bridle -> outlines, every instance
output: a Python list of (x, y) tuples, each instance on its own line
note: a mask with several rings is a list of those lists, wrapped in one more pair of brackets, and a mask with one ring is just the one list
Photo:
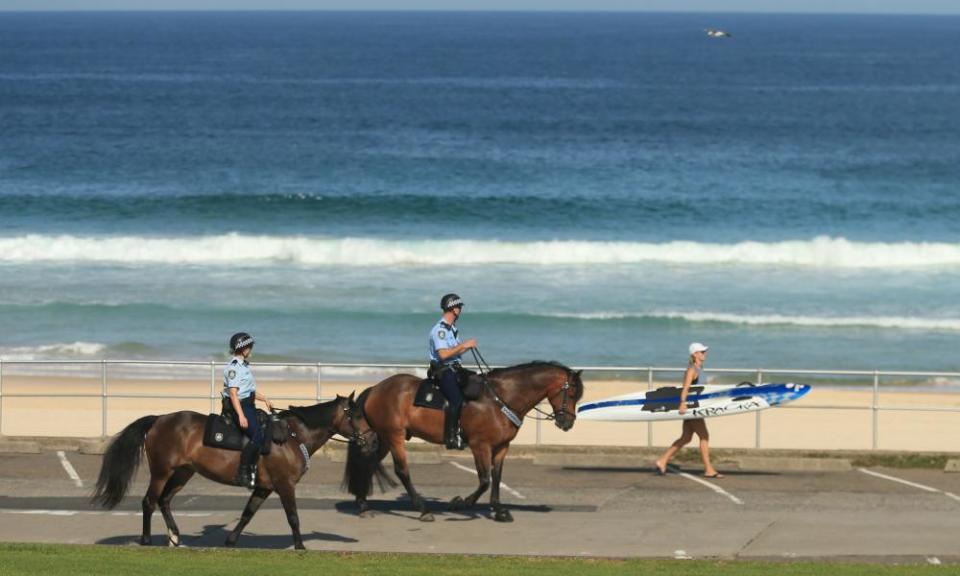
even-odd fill
[[(571, 381), (571, 371), (567, 369), (567, 376), (565, 381), (559, 392), (563, 395), (559, 410), (554, 410), (554, 413), (548, 413), (536, 406), (532, 410), (542, 415), (539, 417), (525, 414), (524, 418), (530, 418), (534, 420), (549, 421), (555, 421), (565, 424), (571, 421), (567, 419), (571, 417), (575, 418), (576, 414), (566, 409), (567, 403), (571, 388), (573, 388)], [(495, 401), (508, 411), (513, 412), (497, 394), (489, 383), (487, 378), (487, 374), (491, 369), (477, 348), (471, 348), (472, 355), (473, 354), (485, 386), (493, 395)], [(518, 422), (513, 423), (519, 427)], [(556, 395), (548, 396), (549, 399)]]
[[(352, 431), (347, 435), (343, 434), (336, 429), (335, 424), (332, 424), (328, 429), (329, 439), (338, 442), (355, 444), (359, 447), (364, 449), (367, 445), (367, 440), (364, 434), (361, 433), (354, 422), (354, 407), (349, 404), (343, 408), (344, 416), (347, 420)], [(338, 435), (343, 436), (345, 439), (337, 438)], [(369, 433), (374, 433), (371, 429)]]

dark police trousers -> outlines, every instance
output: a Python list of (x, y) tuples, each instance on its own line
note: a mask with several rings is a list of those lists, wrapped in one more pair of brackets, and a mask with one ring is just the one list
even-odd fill
[[(264, 431), (259, 425), (253, 396), (240, 400), (240, 405), (248, 424), (247, 428), (241, 431), (251, 440), (243, 449), (239, 468), (234, 483), (239, 486), (244, 486), (252, 489), (255, 485), (257, 465), (264, 438)], [(224, 402), (224, 411), (229, 410), (233, 417), (235, 422), (239, 428), (239, 420), (228, 397)]]
[(446, 448), (457, 449), (463, 449), (465, 445), (460, 424), (460, 415), (464, 401), (459, 385), (457, 368), (453, 365), (441, 367), (439, 382), (441, 391), (450, 404), (450, 419), (445, 421), (444, 434), (444, 441)]

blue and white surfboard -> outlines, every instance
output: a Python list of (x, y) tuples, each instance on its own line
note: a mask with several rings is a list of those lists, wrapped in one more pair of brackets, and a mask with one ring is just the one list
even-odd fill
[(681, 387), (666, 387), (644, 392), (638, 392), (606, 399), (582, 403), (578, 410), (578, 419), (602, 421), (656, 421), (715, 417), (756, 411), (797, 400), (809, 392), (810, 385), (789, 383), (772, 383), (758, 386), (746, 383), (739, 385), (691, 385), (687, 400), (687, 410), (682, 416), (679, 412)]

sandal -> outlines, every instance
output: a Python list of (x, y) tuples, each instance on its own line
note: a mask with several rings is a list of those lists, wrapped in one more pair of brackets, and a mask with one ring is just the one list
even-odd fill
[(705, 474), (703, 476), (704, 478), (713, 479), (721, 479), (726, 477), (721, 473), (717, 472), (711, 475)]
[(667, 470), (665, 467), (661, 468), (655, 461), (654, 466), (656, 470), (656, 474), (659, 476), (663, 476), (667, 475)]

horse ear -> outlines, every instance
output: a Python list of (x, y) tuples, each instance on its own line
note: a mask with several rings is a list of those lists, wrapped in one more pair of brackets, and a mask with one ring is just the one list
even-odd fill
[(353, 403), (355, 399), (355, 391), (356, 390), (352, 391), (348, 398), (349, 399), (351, 403)]

